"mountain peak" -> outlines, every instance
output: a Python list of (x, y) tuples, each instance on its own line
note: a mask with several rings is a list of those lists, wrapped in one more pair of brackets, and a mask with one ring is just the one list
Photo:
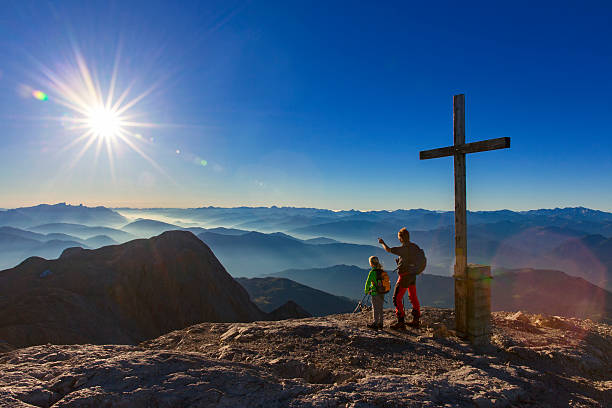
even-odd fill
[(290, 318), (307, 318), (313, 316), (305, 310), (299, 305), (293, 301), (291, 300), (269, 313), (271, 320), (282, 320)]
[(60, 258), (65, 259), (71, 257), (77, 256), (81, 254), (86, 250), (81, 247), (72, 247), (64, 249), (60, 256)]
[(176, 230), (166, 231), (157, 236), (152, 238), (153, 241), (160, 242), (171, 242), (175, 244), (177, 243), (184, 242), (203, 244), (203, 242), (198, 238), (190, 231)]

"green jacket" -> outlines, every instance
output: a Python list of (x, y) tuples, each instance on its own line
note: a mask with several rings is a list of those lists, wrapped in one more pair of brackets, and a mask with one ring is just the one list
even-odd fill
[(369, 272), (365, 285), (364, 294), (370, 293), (373, 297), (374, 296), (378, 294), (376, 285), (377, 275), (377, 269), (372, 268)]

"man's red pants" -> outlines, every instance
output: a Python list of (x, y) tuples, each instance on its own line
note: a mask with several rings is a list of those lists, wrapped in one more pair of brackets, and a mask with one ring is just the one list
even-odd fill
[(419, 301), (417, 296), (416, 285), (409, 285), (408, 288), (402, 288), (399, 284), (395, 286), (393, 301), (396, 308), (396, 315), (398, 319), (404, 318), (405, 314), (404, 310), (403, 299), (405, 292), (408, 291), (410, 301), (412, 305), (413, 310), (412, 314), (416, 316), (420, 316), (420, 306)]

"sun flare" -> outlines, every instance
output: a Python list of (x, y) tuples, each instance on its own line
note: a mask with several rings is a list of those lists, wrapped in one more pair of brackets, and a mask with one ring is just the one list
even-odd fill
[(123, 132), (125, 132), (122, 119), (116, 111), (107, 108), (103, 106), (98, 106), (89, 111), (86, 118), (86, 124), (94, 137), (107, 138), (113, 139), (120, 135)]
[[(90, 148), (95, 147), (95, 163), (103, 147), (107, 152), (111, 173), (114, 180), (114, 152), (124, 146), (135, 152), (147, 161), (161, 173), (166, 174), (162, 168), (142, 150), (152, 139), (142, 137), (142, 131), (146, 128), (157, 128), (158, 124), (137, 120), (143, 115), (133, 109), (157, 87), (157, 83), (151, 84), (148, 89), (130, 98), (130, 94), (134, 87), (135, 81), (121, 90), (117, 89), (118, 83), (119, 57), (116, 58), (113, 71), (107, 82), (107, 91), (103, 92), (103, 87), (96, 72), (91, 70), (80, 53), (75, 50), (75, 60), (66, 64), (61, 71), (54, 71), (44, 66), (40, 66), (44, 76), (42, 83), (50, 92), (49, 98), (69, 111), (57, 119), (67, 130), (77, 132), (74, 139), (61, 150), (69, 150), (81, 143), (81, 149), (73, 155), (68, 167), (69, 170), (79, 161)], [(47, 99), (47, 94), (41, 93)], [(34, 95), (38, 99), (43, 99)]]

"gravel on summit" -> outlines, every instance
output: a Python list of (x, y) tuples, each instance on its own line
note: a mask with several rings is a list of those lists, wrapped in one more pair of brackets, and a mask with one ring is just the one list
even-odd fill
[[(445, 309), (424, 308), (422, 329), (417, 330), (376, 332), (365, 328), (369, 312), (270, 322), (236, 323), (203, 323), (169, 333), (136, 346), (100, 345), (37, 346), (0, 353), (0, 406), (27, 407), (158, 406), (162, 407), (207, 406), (315, 407), (496, 406), (610, 406), (612, 402), (612, 326), (584, 320), (522, 313), (494, 313), (492, 344), (477, 350), (453, 335), (453, 311)], [(392, 312), (388, 309), (385, 313), (386, 326), (392, 319)]]

